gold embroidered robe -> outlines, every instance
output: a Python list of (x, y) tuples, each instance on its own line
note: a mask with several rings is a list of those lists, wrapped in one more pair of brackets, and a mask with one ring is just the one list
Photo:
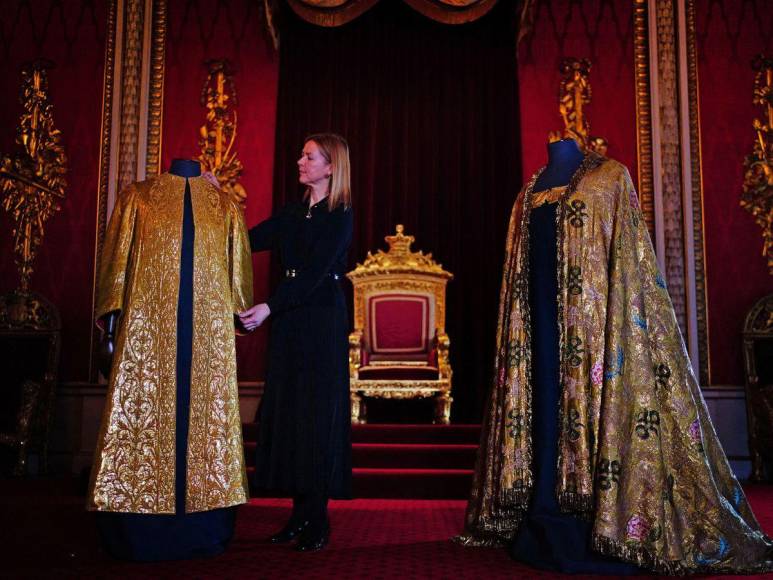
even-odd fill
[[(104, 413), (99, 434), (89, 496), (89, 509), (116, 512), (167, 514), (175, 513), (176, 340), (185, 178), (166, 173), (129, 186), (119, 196), (107, 230), (98, 278), (97, 317), (116, 310), (121, 311)], [(252, 305), (252, 267), (248, 237), (241, 209), (203, 177), (189, 178), (195, 228), (193, 273), (193, 345), (191, 367), (189, 435), (187, 457), (186, 512), (203, 511), (245, 503), (247, 494), (236, 372), (234, 314)]]
[(532, 488), (532, 445), (558, 445), (557, 498), (562, 510), (593, 520), (593, 547), (598, 551), (662, 573), (771, 570), (773, 551), (770, 539), (763, 534), (724, 455), (693, 372), (627, 169), (617, 162), (590, 153), (558, 202), (557, 217), (559, 360), (560, 376), (559, 441), (531, 441), (531, 330), (529, 316), (529, 219), (537, 173), (516, 201), (511, 215), (500, 298), (494, 382), (486, 413), (464, 534), (455, 540), (466, 545), (501, 545), (513, 538), (528, 506)]

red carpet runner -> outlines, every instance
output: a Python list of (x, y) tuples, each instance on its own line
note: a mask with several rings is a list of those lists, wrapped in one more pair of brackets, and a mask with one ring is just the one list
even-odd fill
[[(297, 554), (287, 547), (267, 544), (264, 539), (281, 527), (291, 511), (289, 499), (254, 499), (240, 508), (235, 537), (228, 551), (214, 559), (150, 564), (138, 564), (112, 561), (100, 549), (92, 515), (85, 512), (83, 492), (73, 481), (31, 480), (0, 480), (0, 544), (4, 553), (0, 565), (0, 578), (165, 578), (352, 579), (398, 579), (449, 578), (474, 580), (508, 578), (540, 579), (581, 577), (540, 572), (514, 561), (501, 549), (466, 549), (451, 543), (450, 538), (461, 531), (478, 438), (478, 426), (367, 425), (353, 427), (356, 500), (330, 502), (332, 535), (329, 547), (319, 554)], [(746, 486), (750, 501), (766, 533), (773, 534), (773, 486)], [(256, 431), (254, 425), (245, 425), (246, 460), (252, 465)], [(753, 576), (719, 576), (714, 578), (749, 578)], [(415, 499), (369, 499), (365, 498), (411, 498)]]

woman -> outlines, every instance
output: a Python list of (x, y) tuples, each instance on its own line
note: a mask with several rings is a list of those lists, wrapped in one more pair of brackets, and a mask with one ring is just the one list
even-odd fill
[(350, 165), (346, 141), (336, 134), (317, 134), (306, 139), (298, 165), (300, 183), (306, 187), (303, 201), (289, 204), (272, 217), (249, 231), (252, 251), (275, 249), (281, 259), (283, 278), (270, 300), (240, 313), (241, 323), (250, 331), (262, 324), (270, 314), (273, 318), (265, 392), (259, 412), (259, 434), (256, 469), (257, 486), (290, 494), (294, 498), (292, 515), (283, 529), (269, 539), (273, 543), (285, 543), (297, 539), (296, 551), (315, 551), (324, 548), (328, 541), (330, 528), (327, 515), (327, 498), (348, 498), (351, 490), (351, 457), (348, 358), (348, 322), (344, 296), (340, 286), (352, 233), (352, 213), (350, 197)]

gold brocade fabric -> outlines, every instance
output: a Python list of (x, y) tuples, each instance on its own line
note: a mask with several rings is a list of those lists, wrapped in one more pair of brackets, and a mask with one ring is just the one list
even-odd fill
[[(89, 509), (115, 512), (169, 514), (175, 511), (176, 335), (185, 178), (166, 174), (133, 184), (121, 193), (107, 229), (98, 280), (97, 317), (119, 309), (121, 313), (104, 414), (98, 439), (89, 497)], [(204, 511), (244, 503), (247, 498), (246, 470), (244, 465), (235, 358), (234, 314), (252, 305), (252, 267), (248, 237), (241, 209), (202, 177), (189, 179), (195, 227), (193, 308), (194, 312), (187, 474), (186, 512)]]
[[(589, 154), (561, 197), (557, 211), (561, 402), (556, 494), (562, 510), (593, 520), (593, 547), (598, 551), (662, 573), (756, 572), (773, 569), (773, 544), (761, 531), (719, 443), (693, 372), (627, 169), (618, 162)], [(528, 296), (529, 217), (534, 200), (532, 191), (538, 172), (518, 198), (511, 214), (500, 299), (494, 383), (488, 404), (464, 534), (455, 540), (466, 545), (500, 545), (512, 539), (528, 506), (532, 489), (532, 445), (554, 445), (557, 442), (531, 440), (531, 332)]]

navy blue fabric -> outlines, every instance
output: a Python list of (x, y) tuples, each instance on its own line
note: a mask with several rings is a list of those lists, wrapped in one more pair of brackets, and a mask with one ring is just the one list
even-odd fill
[(586, 573), (624, 575), (635, 574), (640, 570), (635, 566), (604, 557), (592, 551), (590, 544), (592, 525), (588, 522), (568, 514), (561, 513), (556, 496), (558, 441), (558, 410), (560, 393), (559, 376), (559, 339), (557, 297), (556, 213), (557, 203), (541, 205), (531, 212), (529, 228), (530, 307), (532, 330), (532, 425), (534, 488), (530, 507), (510, 549), (513, 558), (538, 568), (565, 573)]
[(195, 230), (189, 182), (186, 178), (177, 320), (176, 463), (175, 485), (176, 501), (175, 515), (109, 513), (99, 511), (97, 522), (105, 549), (116, 558), (141, 561), (174, 560), (216, 555), (224, 551), (233, 534), (236, 512), (234, 507), (187, 514), (185, 510), (188, 436), (193, 327), (193, 265)]

